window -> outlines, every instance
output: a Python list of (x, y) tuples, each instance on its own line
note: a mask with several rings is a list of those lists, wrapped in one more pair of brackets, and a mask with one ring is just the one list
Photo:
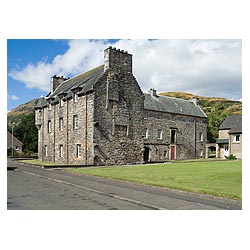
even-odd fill
[(240, 142), (240, 134), (236, 134), (235, 136), (234, 134), (234, 138), (233, 142)]
[(115, 133), (120, 136), (127, 136), (128, 134), (128, 126), (124, 125), (115, 125)]
[(176, 130), (175, 129), (171, 129), (171, 144), (177, 143), (176, 142)]
[(203, 157), (203, 149), (200, 149), (200, 157)]
[(81, 158), (81, 144), (77, 144), (76, 147), (76, 156), (77, 158)]
[(77, 115), (73, 115), (73, 129), (78, 129), (78, 116)]
[(229, 148), (229, 146), (227, 145), (224, 146), (224, 151), (227, 152), (228, 152)]
[(78, 96), (76, 92), (74, 92), (72, 93), (73, 97), (73, 102), (77, 102), (78, 100)]
[(48, 156), (48, 147), (49, 146), (45, 145), (45, 150), (44, 155), (47, 156)]
[(61, 107), (63, 107), (64, 103), (63, 98), (60, 98), (59, 105)]
[(59, 131), (62, 131), (63, 129), (63, 117), (60, 117), (59, 120)]
[(144, 115), (144, 119), (148, 119), (148, 112), (145, 112)]
[(144, 135), (145, 139), (149, 138), (148, 137), (148, 128), (145, 128)]
[(162, 139), (162, 129), (157, 129), (157, 139)]
[(52, 106), (50, 102), (48, 104), (48, 110), (52, 110)]
[(59, 155), (62, 159), (64, 155), (63, 145), (60, 145), (59, 148)]
[(51, 120), (49, 120), (48, 123), (48, 133), (51, 133), (52, 131)]
[(202, 142), (203, 140), (203, 133), (200, 132), (199, 135), (199, 141)]
[(162, 115), (159, 113), (157, 113), (156, 116), (157, 119), (162, 119)]

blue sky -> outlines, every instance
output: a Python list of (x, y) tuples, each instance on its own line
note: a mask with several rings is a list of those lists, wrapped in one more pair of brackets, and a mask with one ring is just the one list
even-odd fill
[(147, 92), (149, 88), (154, 87), (158, 92), (169, 91), (180, 91), (192, 93), (197, 95), (221, 97), (236, 100), (241, 100), (242, 96), (241, 55), (241, 40), (217, 40), (213, 39), (207, 40), (183, 40), (151, 40), (143, 39), (139, 40), (131, 39), (117, 40), (119, 39), (107, 40), (58, 40), (36, 39), (10, 39), (7, 41), (8, 47), (7, 57), (8, 63), (8, 111), (17, 106), (38, 97), (42, 95), (46, 96), (49, 90), (50, 77), (55, 74), (72, 77), (97, 66), (103, 64), (103, 50), (110, 45), (127, 51), (133, 55), (133, 71), (143, 91)]

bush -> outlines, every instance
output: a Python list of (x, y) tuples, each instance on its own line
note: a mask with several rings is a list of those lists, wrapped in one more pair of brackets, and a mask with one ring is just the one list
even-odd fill
[(231, 154), (229, 156), (225, 156), (226, 159), (229, 160), (236, 160), (237, 158), (235, 155)]

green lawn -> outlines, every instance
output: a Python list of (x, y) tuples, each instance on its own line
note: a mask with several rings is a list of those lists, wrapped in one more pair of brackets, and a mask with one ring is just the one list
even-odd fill
[(220, 161), (180, 163), (158, 164), (157, 165), (153, 164), (129, 166), (102, 167), (94, 168), (77, 168), (69, 169), (66, 171), (72, 171), (76, 173), (92, 175), (128, 181), (164, 187), (185, 190), (193, 192), (203, 193), (226, 197), (242, 199), (242, 161), (237, 160), (235, 161)]

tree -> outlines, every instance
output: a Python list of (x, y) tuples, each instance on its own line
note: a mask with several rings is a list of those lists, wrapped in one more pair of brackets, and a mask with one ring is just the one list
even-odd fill
[(23, 151), (29, 152), (30, 151), (34, 152), (38, 152), (38, 131), (35, 125), (35, 112), (33, 112), (23, 117), (19, 123), (14, 127), (13, 132), (14, 136), (16, 136), (19, 140), (23, 142)]

